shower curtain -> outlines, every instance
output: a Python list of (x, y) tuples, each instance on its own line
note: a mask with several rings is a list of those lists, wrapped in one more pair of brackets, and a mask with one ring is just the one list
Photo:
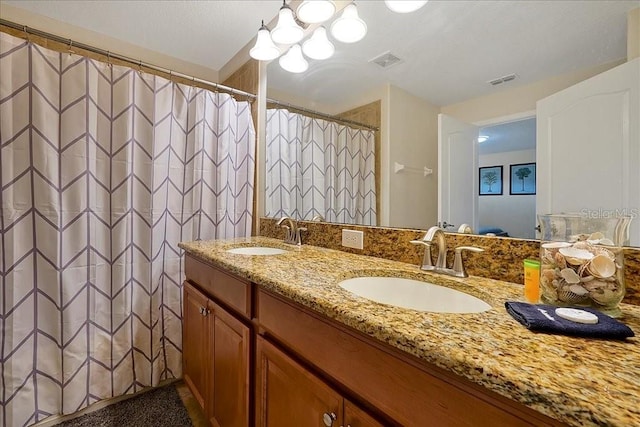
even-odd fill
[(375, 160), (375, 136), (373, 131), (353, 128), (333, 122), (291, 112), (285, 109), (268, 109), (267, 113), (266, 136), (266, 217), (290, 216), (299, 219), (311, 220), (315, 215), (322, 215), (326, 221), (353, 224), (376, 225)]
[(252, 218), (255, 135), (249, 105), (227, 95), (179, 84), (129, 68), (107, 64), (79, 56), (55, 52), (3, 33), (0, 37), (0, 182), (1, 358), (2, 363), (1, 418), (2, 426), (25, 426), (52, 415), (72, 413), (101, 399), (131, 393), (181, 375), (181, 286), (184, 278), (178, 241), (250, 235)]

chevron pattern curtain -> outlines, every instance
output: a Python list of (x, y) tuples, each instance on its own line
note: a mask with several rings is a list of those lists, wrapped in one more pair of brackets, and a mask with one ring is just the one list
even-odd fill
[(353, 128), (333, 122), (309, 117), (282, 109), (268, 109), (267, 114), (266, 137), (267, 142), (266, 157), (266, 216), (273, 217), (289, 216), (300, 219), (310, 220), (316, 215), (322, 215), (327, 221), (352, 224), (376, 225), (375, 162), (375, 136), (373, 131)]
[(0, 34), (0, 201), (1, 359), (2, 363), (1, 418), (2, 426), (27, 426), (54, 414), (69, 414), (105, 398), (134, 392), (163, 380), (181, 376), (181, 286), (183, 274), (179, 241), (244, 236), (251, 233), (255, 137), (249, 105), (225, 95), (183, 85), (125, 67), (113, 66), (83, 57), (52, 51), (4, 34)]

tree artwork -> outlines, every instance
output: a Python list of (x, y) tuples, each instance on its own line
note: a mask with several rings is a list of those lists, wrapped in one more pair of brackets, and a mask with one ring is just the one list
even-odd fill
[(493, 171), (488, 171), (490, 172), (486, 172), (483, 176), (483, 181), (489, 188), (488, 187), (488, 192), (492, 192), (492, 185), (496, 183), (498, 181), (498, 177), (497, 173)]
[(524, 167), (516, 170), (515, 174), (522, 182), (522, 191), (526, 190), (525, 189), (525, 178), (527, 178), (532, 172), (528, 167)]

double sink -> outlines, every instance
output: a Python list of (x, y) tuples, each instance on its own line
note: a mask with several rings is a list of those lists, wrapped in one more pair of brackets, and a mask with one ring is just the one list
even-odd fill
[[(386, 304), (403, 308), (427, 312), (446, 313), (479, 313), (489, 310), (491, 306), (479, 298), (451, 288), (424, 281), (417, 280), (396, 276), (386, 277), (364, 275), (343, 280), (338, 283), (340, 287), (356, 295), (382, 304)], [(289, 251), (284, 249), (262, 246), (243, 246), (230, 249), (225, 251), (232, 254), (250, 256), (268, 256), (285, 254)]]

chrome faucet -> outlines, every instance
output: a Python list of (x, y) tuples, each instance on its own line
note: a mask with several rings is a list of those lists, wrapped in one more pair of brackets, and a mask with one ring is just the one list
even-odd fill
[[(483, 252), (484, 249), (472, 246), (459, 246), (454, 249), (454, 262), (451, 269), (447, 268), (447, 248), (444, 230), (436, 226), (432, 226), (427, 232), (422, 240), (413, 240), (409, 243), (416, 245), (421, 245), (425, 246), (425, 252), (423, 258), (421, 269), (427, 271), (431, 271), (457, 277), (469, 277), (465, 269), (462, 257), (462, 252), (466, 250), (473, 252)], [(431, 248), (434, 244), (438, 246), (438, 255), (435, 267), (432, 262)]]
[(283, 216), (277, 223), (277, 225), (285, 229), (285, 234), (284, 243), (299, 245), (302, 245), (301, 238), (301, 232), (308, 229), (304, 227), (299, 227), (297, 221), (289, 217)]

